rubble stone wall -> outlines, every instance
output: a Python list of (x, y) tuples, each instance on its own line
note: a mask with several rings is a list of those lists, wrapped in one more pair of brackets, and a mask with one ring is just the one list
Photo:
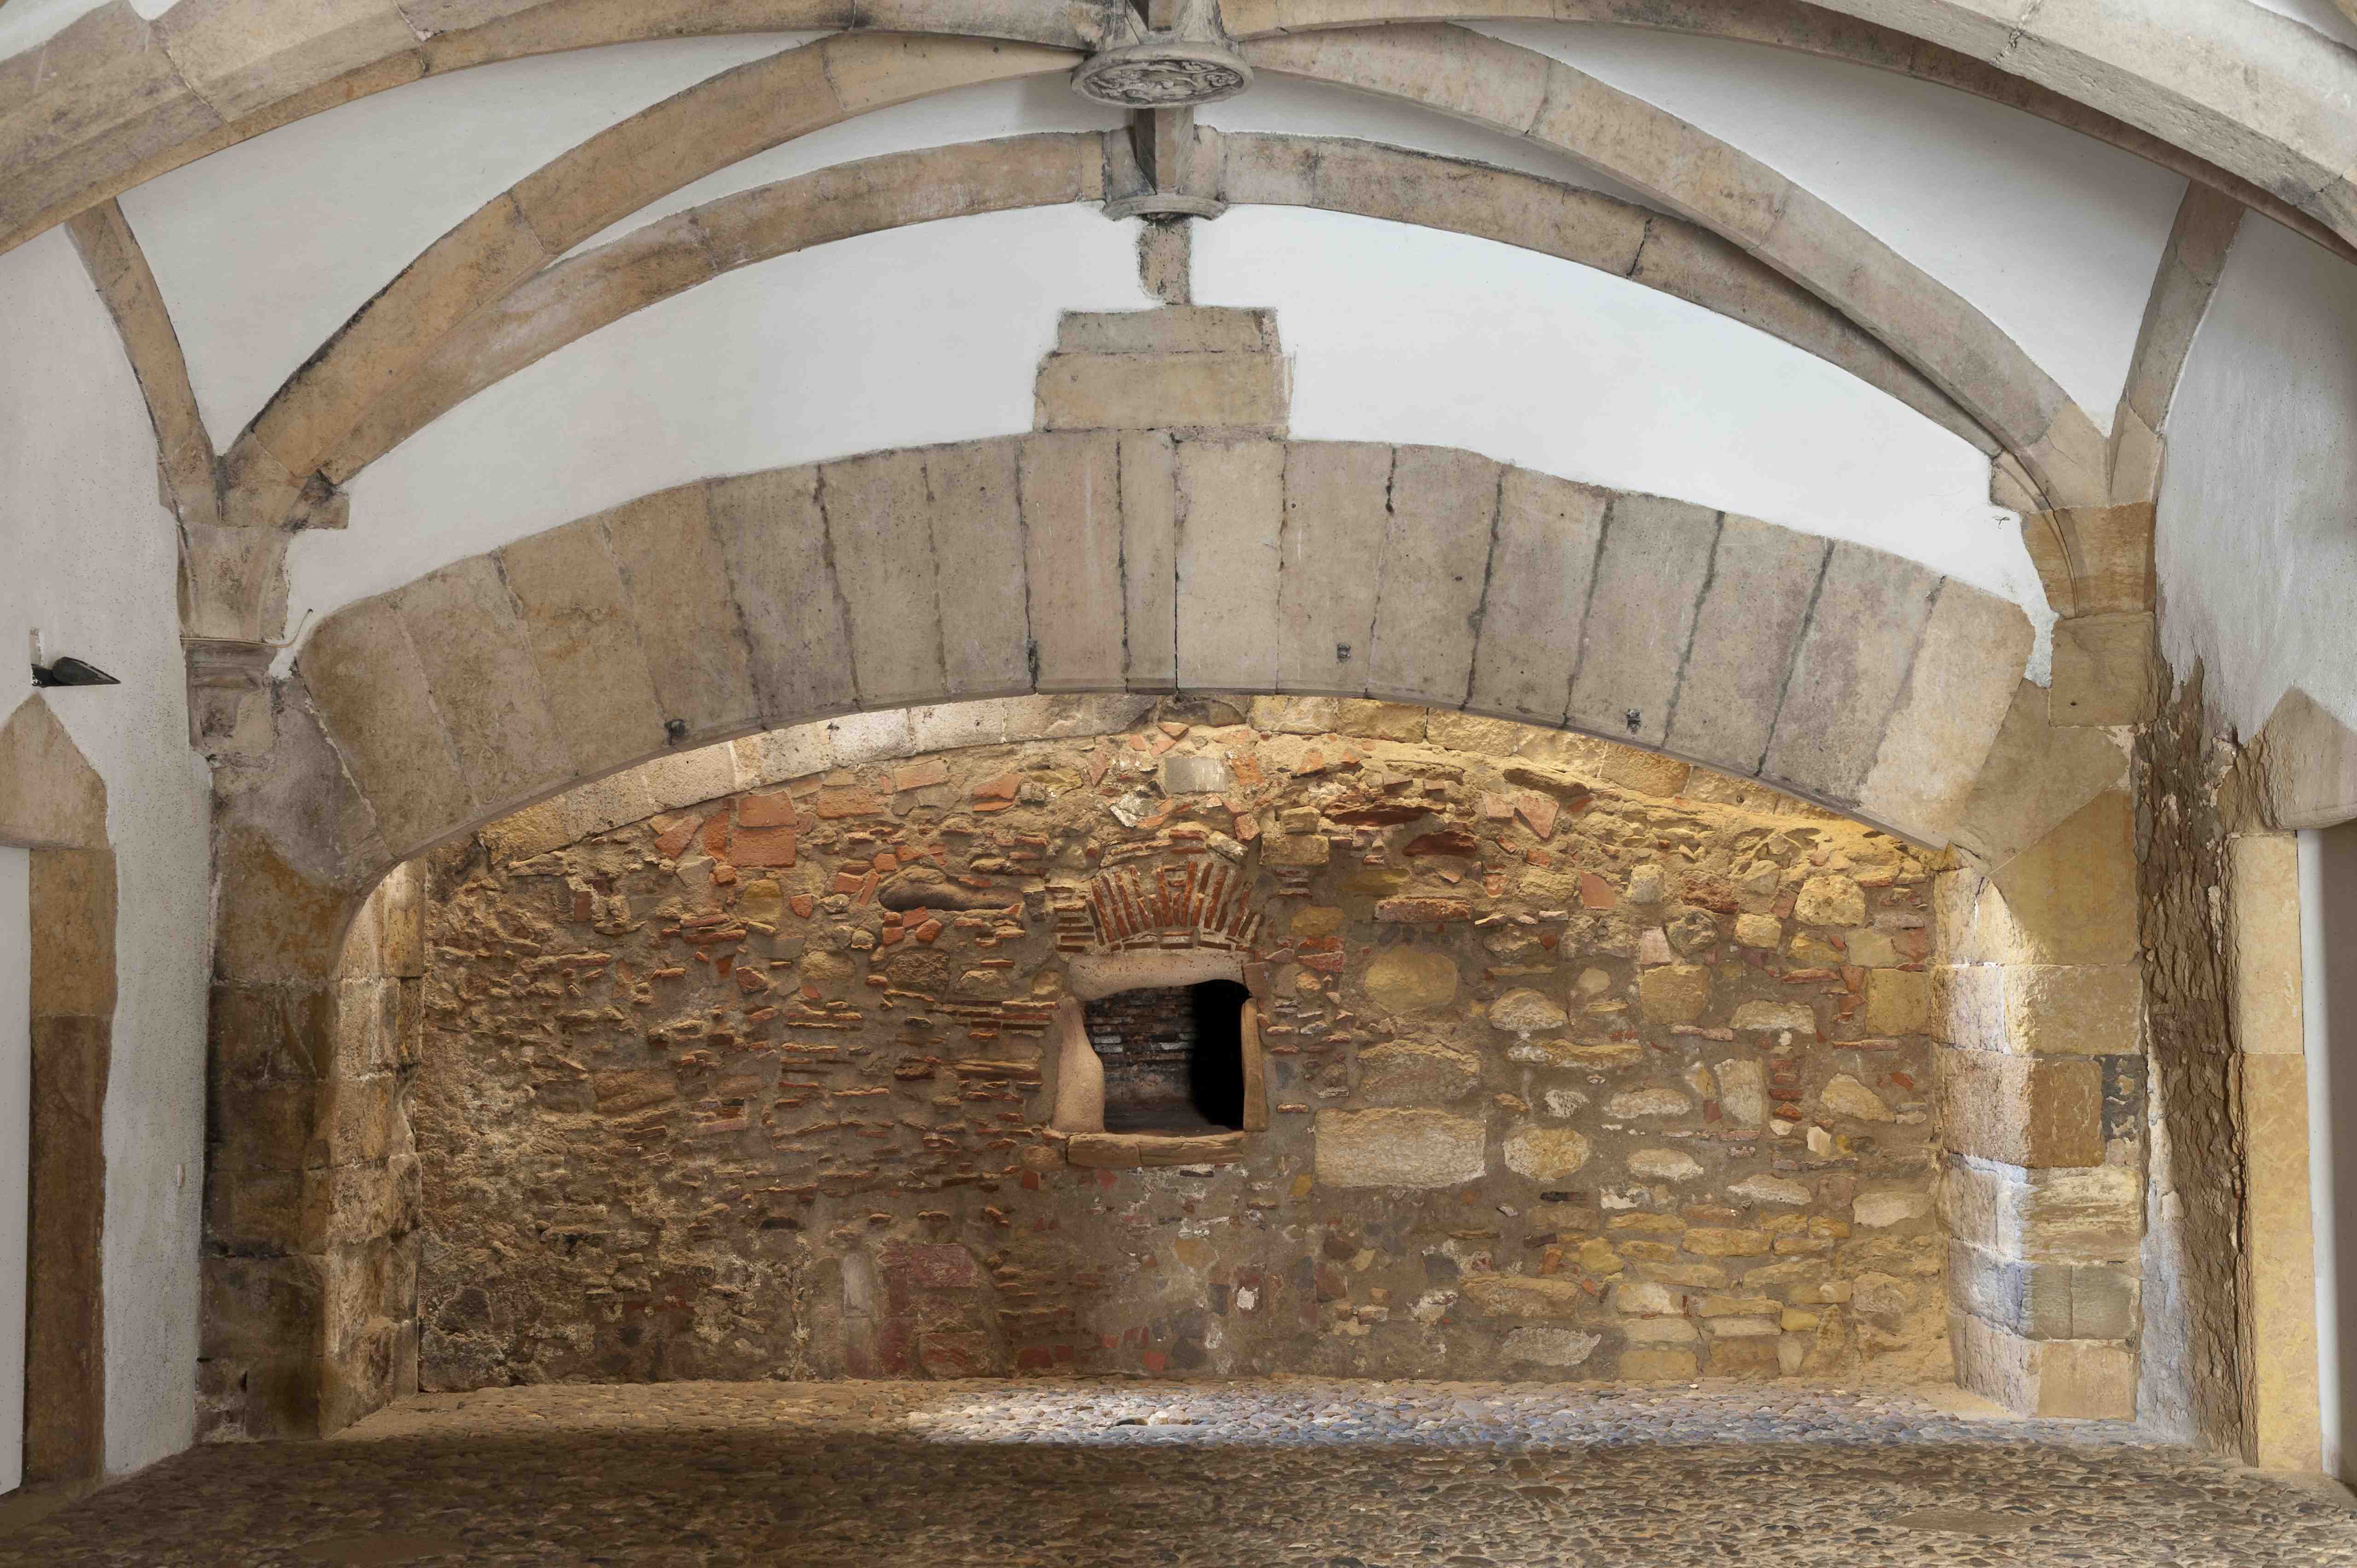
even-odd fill
[[(540, 1380), (1111, 1372), (1484, 1377), (1944, 1379), (1949, 1373), (1927, 972), (1932, 866), (1901, 842), (1760, 788), (1597, 740), (1396, 704), (1300, 699), (1166, 706), (1125, 735), (981, 746), (833, 770), (648, 817), (554, 848), (488, 831), (430, 862), (425, 1041), (410, 1102), (423, 1187), (418, 1316), (424, 1387)], [(1270, 1118), (1235, 1165), (1077, 1169), (1047, 1125), (1055, 1085), (1048, 1025), (1075, 957), (1178, 944), (1232, 946), (1262, 994)]]

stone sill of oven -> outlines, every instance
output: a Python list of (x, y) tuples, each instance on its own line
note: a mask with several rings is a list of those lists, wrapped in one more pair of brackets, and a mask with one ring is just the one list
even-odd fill
[(1072, 1165), (1100, 1168), (1132, 1168), (1237, 1164), (1244, 1159), (1248, 1135), (1244, 1131), (1217, 1133), (1176, 1135), (1128, 1133), (1075, 1133), (1066, 1139), (1067, 1159)]

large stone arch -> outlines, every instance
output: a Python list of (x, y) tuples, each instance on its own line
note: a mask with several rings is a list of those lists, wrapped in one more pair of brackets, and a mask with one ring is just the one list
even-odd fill
[(1585, 486), (1447, 448), (1285, 440), (1272, 433), (1071, 429), (855, 457), (678, 486), (465, 561), (328, 616), (308, 640), (296, 671), (375, 827), (384, 865), (545, 796), (673, 750), (842, 713), (1046, 692), (1175, 691), (1366, 696), (1589, 731), (1770, 783), (1936, 846), (1947, 843), (2026, 661), (2031, 628), (2018, 607), (1895, 556), (1676, 501)]
[(26, 1485), (70, 1488), (96, 1482), (104, 1470), (104, 1366), (102, 1240), (106, 1193), (102, 1131), (115, 1003), (115, 860), (107, 838), (106, 787), (42, 697), (26, 698), (0, 728), (0, 843), (31, 849), (32, 1010), (31, 1224), (29, 1237), (24, 1471)]
[[(1070, 318), (1039, 380), (1039, 432), (698, 481), (655, 493), (453, 564), (328, 618), (277, 689), (273, 751), (221, 771), (214, 1052), (216, 1189), (207, 1248), (207, 1422), (213, 1432), (271, 1436), (333, 1429), (400, 1388), (416, 1328), (403, 1317), (415, 1187), (389, 1076), (414, 1029), (415, 916), (386, 873), (423, 849), (524, 808), (554, 843), (661, 809), (830, 763), (791, 738), (827, 715), (859, 757), (971, 742), (901, 716), (939, 703), (1018, 734), (1032, 693), (1290, 693), (1383, 698), (1591, 732), (1767, 782), (1963, 857), (1943, 879), (1930, 987), (1953, 1176), (1970, 1196), (1951, 1256), (1960, 1380), (2025, 1412), (2115, 1415), (2133, 1407), (2135, 1238), (2142, 1211), (2133, 1170), (2109, 1163), (2136, 1116), (2133, 852), (2120, 752), (2103, 731), (2050, 725), (2047, 693), (2020, 680), (2031, 630), (2018, 607), (1892, 556), (1664, 499), (1598, 489), (1448, 448), (1286, 440), (1281, 358), (1263, 313), (1187, 309)], [(2074, 1183), (2102, 1196), (2104, 1239), (2094, 1249), (2032, 1200)], [(2103, 1293), (2083, 1319), (2029, 1314), (2023, 1283)]]
[[(718, 7), (671, 0), (620, 8), (594, 0), (414, 2), (350, 0), (331, 6), (243, 5), (182, 0), (183, 16), (146, 21), (124, 0), (115, 0), (0, 67), (20, 111), (0, 118), (0, 148), (18, 176), (0, 197), (0, 249), (8, 248), (143, 181), (268, 130), (425, 76), (543, 53), (630, 41), (720, 32), (834, 28), (975, 36), (1083, 51), (1132, 42), (1135, 23), (1125, 5), (1025, 6), (962, 0), (853, 5), (843, 0), (741, 0)], [(1606, 22), (1763, 43), (1886, 70), (1990, 98), (2139, 154), (2348, 254), (2348, 224), (2333, 211), (2352, 157), (2330, 145), (2329, 43), (2221, 0), (2204, 5), (2202, 50), (2148, 46), (2130, 25), (2076, 7), (2055, 24), (2024, 27), (1978, 4), (1921, 14), (1873, 0), (1824, 9), (1790, 0), (1706, 0), (1668, 9), (1645, 0), (1559, 0), (1497, 5), (1359, 0), (1227, 0), (1223, 24), (1238, 38), (1394, 21), (1530, 19)], [(2227, 20), (2244, 29), (2273, 26), (2265, 87), (2245, 81), (2222, 40)], [(2262, 107), (2281, 118), (2254, 136), (2240, 129)], [(2170, 112), (2179, 97), (2194, 104), (2190, 117)]]

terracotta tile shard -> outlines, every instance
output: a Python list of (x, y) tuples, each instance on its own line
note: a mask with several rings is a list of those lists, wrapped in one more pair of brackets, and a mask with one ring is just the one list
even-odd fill
[(655, 848), (663, 858), (676, 860), (693, 840), (702, 819), (697, 813), (689, 813), (674, 816), (659, 816), (651, 819), (651, 825), (656, 829)]
[(791, 826), (751, 827), (740, 826), (735, 836), (731, 857), (739, 865), (753, 867), (791, 867), (796, 864), (797, 830)]
[(838, 819), (847, 817), (881, 815), (885, 810), (883, 804), (872, 791), (856, 789), (825, 789), (819, 791), (813, 803), (813, 811), (822, 819)]
[(1015, 798), (1019, 781), (1016, 774), (1008, 772), (973, 786), (969, 792), (972, 799), (978, 802), (995, 800), (1012, 802)]
[(791, 897), (788, 901), (788, 906), (798, 918), (808, 919), (814, 910), (814, 897), (807, 894), (799, 894)]
[(891, 773), (892, 788), (897, 792), (946, 784), (949, 775), (946, 763), (939, 758), (929, 758), (897, 768)]
[(1524, 791), (1516, 797), (1514, 803), (1515, 811), (1543, 842), (1551, 838), (1555, 829), (1561, 806), (1554, 798), (1533, 791)]
[(1590, 909), (1611, 909), (1619, 903), (1619, 893), (1610, 884), (1594, 873), (1583, 873), (1580, 879), (1580, 900), (1583, 908)]
[(1469, 832), (1458, 830), (1443, 830), (1420, 835), (1404, 846), (1402, 853), (1413, 858), (1439, 855), (1469, 857), (1479, 854), (1479, 842)]
[(790, 795), (782, 790), (769, 794), (746, 796), (738, 802), (737, 818), (739, 828), (760, 828), (791, 827), (797, 825), (799, 818)]

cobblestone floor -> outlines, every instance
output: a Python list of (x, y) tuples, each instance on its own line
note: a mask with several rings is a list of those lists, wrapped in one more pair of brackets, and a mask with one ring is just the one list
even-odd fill
[(97, 1494), (0, 1544), (0, 1564), (840, 1564), (1383, 1568), (1544, 1564), (2011, 1565), (2357, 1564), (2357, 1511), (2344, 1498), (2149, 1443), (2126, 1425), (2006, 1421), (1954, 1413), (1919, 1396), (1748, 1385), (1554, 1387), (1276, 1380), (1217, 1385), (1114, 1382), (566, 1385), (422, 1396), (323, 1444), (204, 1447)]

